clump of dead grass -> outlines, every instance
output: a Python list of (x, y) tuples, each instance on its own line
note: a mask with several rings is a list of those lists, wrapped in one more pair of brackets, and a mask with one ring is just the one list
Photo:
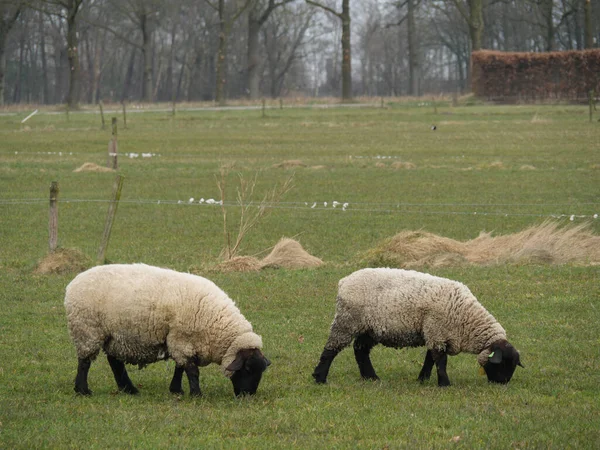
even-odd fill
[(285, 160), (285, 161), (273, 165), (272, 168), (291, 169), (301, 167), (307, 167), (307, 164), (306, 164), (300, 160)]
[(74, 172), (114, 172), (114, 169), (106, 167), (100, 166), (94, 163), (86, 162), (81, 166), (73, 171)]
[(269, 254), (261, 260), (253, 256), (237, 256), (223, 261), (212, 268), (212, 270), (223, 272), (255, 272), (264, 269), (277, 269), (281, 268), (290, 269), (301, 269), (318, 267), (324, 263), (321, 259), (310, 254), (306, 251), (298, 241), (284, 237), (274, 246)]
[(302, 246), (299, 242), (289, 238), (282, 238), (275, 246), (271, 252), (260, 262), (261, 268), (276, 268), (297, 269), (318, 267), (324, 262), (319, 258), (309, 254)]
[(83, 271), (90, 267), (90, 259), (80, 251), (76, 249), (62, 248), (58, 248), (53, 252), (44, 257), (38, 264), (33, 272), (36, 274), (42, 274), (44, 275), (53, 274), (78, 273)]
[(218, 264), (214, 269), (221, 272), (254, 272), (260, 270), (261, 266), (261, 262), (257, 258), (250, 256), (238, 256), (222, 262)]
[(537, 226), (533, 226), (515, 234), (496, 236), (483, 231), (477, 238), (464, 242), (421, 231), (404, 231), (385, 241), (381, 245), (367, 253), (366, 258), (369, 264), (373, 265), (411, 268), (424, 266), (439, 267), (474, 264), (479, 265), (510, 264), (598, 264), (600, 260), (600, 237), (593, 234), (589, 229), (589, 224), (560, 226), (557, 221), (548, 220)]
[(414, 163), (408, 162), (396, 161), (391, 164), (391, 167), (395, 169), (407, 169), (411, 170), (416, 168), (416, 166)]

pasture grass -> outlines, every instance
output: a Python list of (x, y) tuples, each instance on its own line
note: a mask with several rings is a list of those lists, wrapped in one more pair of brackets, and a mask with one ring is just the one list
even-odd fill
[[(423, 269), (465, 283), (504, 326), (527, 368), (518, 370), (509, 386), (494, 386), (478, 375), (475, 356), (463, 354), (450, 358), (448, 371), (453, 387), (438, 389), (435, 378), (422, 385), (416, 381), (424, 355), (423, 349), (373, 349), (373, 363), (382, 381), (373, 383), (361, 381), (350, 347), (335, 359), (327, 386), (315, 386), (310, 375), (322, 350), (334, 312), (337, 280), (364, 266), (363, 253), (402, 230), (423, 230), (459, 240), (473, 239), (483, 230), (501, 234), (516, 233), (553, 215), (575, 216), (574, 222), (588, 221), (597, 235), (600, 224), (591, 217), (599, 212), (600, 128), (587, 122), (587, 109), (576, 106), (450, 106), (420, 107), (416, 104), (386, 103), (385, 108), (273, 109), (263, 118), (260, 111), (179, 111), (175, 117), (159, 111), (127, 115), (128, 128), (119, 130), (120, 171), (126, 177), (107, 256), (109, 262), (142, 262), (203, 274), (225, 289), (263, 337), (271, 363), (254, 398), (234, 399), (230, 383), (214, 365), (201, 369), (202, 398), (176, 397), (167, 392), (174, 363), (156, 363), (142, 370), (130, 366), (130, 378), (140, 386), (140, 396), (119, 395), (106, 359), (100, 355), (90, 371), (91, 398), (77, 397), (72, 391), (77, 359), (68, 336), (63, 306), (64, 289), (74, 275), (35, 275), (34, 268), (47, 253), (48, 191), (51, 181), (59, 181), (59, 246), (78, 249), (95, 260), (115, 174), (72, 172), (86, 162), (105, 165), (110, 130), (101, 130), (97, 114), (39, 115), (21, 124), (28, 112), (0, 118), (0, 448), (158, 448), (163, 447), (250, 448), (593, 448), (600, 438), (599, 402), (600, 266), (554, 265), (501, 265)], [(294, 174), (294, 188), (245, 238), (241, 254), (262, 256), (283, 236), (296, 238), (308, 252), (326, 261), (323, 267), (312, 270), (265, 270), (254, 273), (222, 273), (213, 269), (224, 244), (221, 207), (196, 203), (199, 198), (219, 198), (215, 177), (224, 163), (232, 168), (227, 179), (227, 202), (235, 200), (238, 173), (247, 180), (257, 174), (256, 198)], [(300, 160), (306, 165), (289, 171), (272, 167), (286, 160)], [(239, 208), (228, 205), (228, 222), (237, 223)], [(393, 169), (394, 161), (411, 162), (415, 169)], [(349, 204), (346, 210), (331, 207), (333, 201)]]

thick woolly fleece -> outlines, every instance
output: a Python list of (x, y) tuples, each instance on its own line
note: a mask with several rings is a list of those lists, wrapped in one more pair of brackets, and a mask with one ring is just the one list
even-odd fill
[(478, 361), (482, 366), (486, 363), (490, 352), (489, 345), (500, 339), (506, 339), (505, 331), (492, 315), (480, 304), (468, 288), (459, 282), (410, 270), (379, 268), (360, 270), (340, 280), (339, 284), (336, 313), (326, 349), (336, 349), (349, 344), (348, 339), (363, 333), (370, 333), (377, 342), (393, 347), (424, 346), (446, 352), (450, 355), (466, 352), (478, 354)]
[(79, 358), (95, 358), (101, 349), (127, 363), (144, 365), (170, 357), (179, 365), (185, 364), (189, 359), (194, 359), (201, 367), (213, 363), (220, 364), (226, 376), (232, 376), (226, 369), (240, 349), (262, 349), (262, 338), (254, 333), (251, 325), (244, 317), (231, 299), (211, 281), (199, 276), (141, 264), (124, 265), (116, 264), (95, 267), (78, 275), (67, 287), (65, 301), (69, 331)]

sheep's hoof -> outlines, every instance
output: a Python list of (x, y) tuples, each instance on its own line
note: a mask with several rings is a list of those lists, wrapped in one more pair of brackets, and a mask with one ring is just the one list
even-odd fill
[(175, 395), (184, 395), (184, 391), (182, 389), (176, 390), (178, 389), (171, 389), (170, 392)]
[(313, 373), (312, 376), (317, 384), (325, 384), (326, 382), (326, 378), (319, 374)]
[(448, 380), (441, 380), (443, 381), (438, 381), (438, 386), (441, 387), (447, 387), (451, 385), (450, 381)]
[(137, 388), (136, 388), (132, 385), (128, 386), (126, 386), (121, 389), (121, 392), (126, 393), (131, 395), (135, 395), (139, 394), (139, 392)]
[(88, 388), (83, 389), (76, 387), (75, 386), (74, 390), (76, 393), (76, 394), (84, 396), (91, 396), (93, 392)]
[(378, 376), (376, 375), (371, 375), (367, 376), (363, 376), (362, 379), (366, 381), (378, 381), (380, 380)]
[(201, 391), (190, 391), (190, 397), (193, 397), (198, 398), (202, 396), (202, 395)]

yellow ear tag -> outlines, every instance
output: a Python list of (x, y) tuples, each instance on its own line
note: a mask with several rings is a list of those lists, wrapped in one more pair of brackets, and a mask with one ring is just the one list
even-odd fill
[(479, 368), (479, 375), (482, 376), (486, 375), (484, 368), (481, 365)]

